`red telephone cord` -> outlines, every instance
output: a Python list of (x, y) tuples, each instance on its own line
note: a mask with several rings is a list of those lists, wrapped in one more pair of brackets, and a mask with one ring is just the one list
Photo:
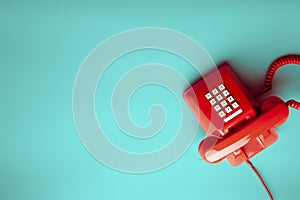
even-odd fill
[[(265, 91), (262, 92), (264, 93), (271, 90), (272, 88), (272, 82), (276, 72), (279, 68), (289, 64), (295, 64), (300, 66), (300, 55), (290, 54), (291, 55), (287, 55), (280, 57), (274, 61), (272, 62), (267, 71), (265, 78)], [(273, 197), (270, 191), (262, 178), (259, 173), (253, 165), (248, 159), (246, 162), (249, 166), (254, 172), (257, 176), (265, 189), (269, 196), (270, 200), (273, 200)], [(295, 109), (300, 110), (300, 102), (292, 99), (286, 102), (286, 105)]]
[[(292, 54), (288, 54), (290, 55), (287, 55), (280, 57), (274, 61), (272, 62), (267, 71), (265, 78), (265, 85), (266, 91), (268, 91), (272, 89), (272, 82), (276, 72), (279, 68), (289, 64), (293, 64), (300, 65), (300, 55)], [(300, 110), (300, 102), (299, 102), (295, 100), (290, 100), (286, 102), (287, 106), (291, 107), (295, 109)]]
[(248, 159), (246, 162), (249, 166), (254, 172), (257, 176), (267, 192), (269, 196), (270, 200), (273, 200), (273, 197), (270, 191), (265, 183), (263, 179), (259, 173), (253, 165)]

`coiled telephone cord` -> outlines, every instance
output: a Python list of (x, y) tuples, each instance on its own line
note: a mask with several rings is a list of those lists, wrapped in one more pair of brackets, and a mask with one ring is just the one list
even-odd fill
[[(300, 55), (292, 54), (288, 54), (290, 55), (287, 55), (280, 57), (274, 61), (273, 61), (269, 67), (265, 76), (265, 92), (266, 92), (272, 89), (272, 85), (273, 79), (277, 70), (282, 67), (289, 64), (293, 64), (298, 65), (300, 66)], [(300, 110), (300, 102), (297, 101), (292, 99), (286, 102), (286, 105), (295, 109)]]

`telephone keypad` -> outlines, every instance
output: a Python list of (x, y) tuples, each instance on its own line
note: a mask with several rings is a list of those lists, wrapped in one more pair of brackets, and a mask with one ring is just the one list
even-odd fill
[(236, 102), (234, 98), (223, 84), (221, 84), (214, 88), (209, 92), (205, 94), (206, 99), (209, 100), (210, 104), (215, 107), (214, 108), (214, 109), (222, 119), (223, 118), (226, 123), (238, 115), (242, 113), (242, 110), (237, 108), (239, 108), (239, 104)]

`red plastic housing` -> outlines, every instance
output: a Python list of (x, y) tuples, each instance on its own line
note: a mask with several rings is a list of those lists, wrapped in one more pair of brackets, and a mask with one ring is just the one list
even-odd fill
[(199, 144), (198, 151), (201, 158), (210, 163), (216, 163), (225, 159), (233, 166), (238, 165), (249, 159), (275, 142), (279, 138), (274, 128), (280, 125), (288, 118), (289, 112), (287, 105), (278, 97), (270, 97), (264, 100), (258, 108), (256, 101), (235, 73), (230, 67), (228, 63), (224, 63), (216, 70), (198, 81), (185, 91), (184, 97), (191, 110), (208, 136)]
[(251, 119), (256, 116), (257, 103), (248, 90), (236, 74), (231, 68), (228, 63), (223, 63), (218, 69), (198, 81), (185, 91), (184, 98), (187, 103), (203, 129), (208, 135), (215, 134), (213, 135), (224, 136), (229, 132), (229, 130), (246, 121)]

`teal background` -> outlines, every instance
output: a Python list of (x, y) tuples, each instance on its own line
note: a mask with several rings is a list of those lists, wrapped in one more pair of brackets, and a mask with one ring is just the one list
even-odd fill
[[(265, 71), (272, 60), (281, 55), (289, 53), (300, 53), (299, 1), (266, 1), (241, 3), (240, 1), (157, 1), (44, 1), (1, 1), (0, 3), (0, 64), (1, 68), (0, 81), (1, 92), (0, 117), (1, 121), (0, 158), (0, 199), (7, 200), (28, 199), (70, 199), (74, 200), (85, 199), (217, 199), (267, 199), (266, 193), (253, 173), (245, 164), (235, 168), (224, 162), (211, 166), (198, 158), (197, 144), (205, 136), (201, 130), (188, 150), (175, 164), (156, 172), (145, 174), (128, 174), (113, 170), (100, 163), (89, 154), (79, 140), (73, 121), (72, 110), (72, 91), (77, 72), (84, 59), (95, 46), (109, 37), (122, 31), (134, 28), (153, 26), (174, 29), (190, 36), (203, 46), (217, 63), (227, 59), (253, 92), (262, 84)], [(262, 174), (274, 195), (275, 199), (297, 199), (300, 179), (299, 142), (299, 112), (292, 110), (290, 117), (285, 124), (278, 128), (279, 141), (251, 160)], [(292, 98), (300, 99), (299, 89), (300, 85), (299, 78), (300, 68), (292, 66), (277, 73), (274, 93), (286, 99)], [(191, 67), (177, 57), (158, 52), (143, 52), (136, 55), (141, 63), (151, 61), (166, 63), (181, 70), (190, 80), (194, 79)], [(143, 148), (133, 147), (122, 140), (125, 136), (118, 133), (110, 138), (118, 144), (133, 151), (147, 151), (165, 144), (172, 136), (172, 126), (165, 126), (162, 139)], [(144, 111), (137, 110), (135, 106), (129, 107), (137, 123), (144, 124), (149, 120), (144, 113), (148, 106), (148, 101), (144, 105), (139, 102), (144, 98), (142, 94), (137, 93), (131, 105), (144, 106)], [(150, 86), (144, 89), (154, 93), (157, 89), (163, 102), (172, 102), (168, 106), (169, 120), (177, 120), (178, 107), (173, 108), (174, 96), (168, 96), (159, 88)], [(111, 77), (121, 66), (117, 62), (112, 70)], [(127, 62), (135, 65), (136, 60), (127, 58)], [(115, 124), (109, 123), (105, 125), (114, 129)]]

